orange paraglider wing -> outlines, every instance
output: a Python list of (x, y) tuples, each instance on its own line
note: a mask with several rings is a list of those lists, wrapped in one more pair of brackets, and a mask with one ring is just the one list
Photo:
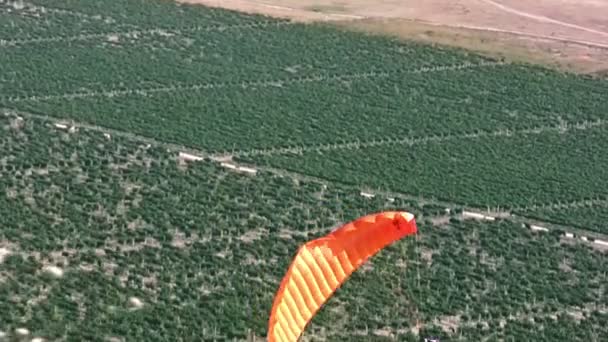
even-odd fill
[(349, 276), (367, 260), (382, 249), (399, 239), (417, 232), (414, 216), (406, 212), (389, 211), (365, 216), (344, 225), (325, 236), (308, 242), (300, 247), (285, 275), (276, 294), (271, 311), (268, 330), (268, 342), (296, 342), (307, 325), (321, 307), (346, 280)]

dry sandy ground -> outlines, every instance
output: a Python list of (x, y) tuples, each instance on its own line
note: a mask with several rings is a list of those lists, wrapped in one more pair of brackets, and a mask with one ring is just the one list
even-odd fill
[(324, 0), (176, 0), (187, 3), (195, 3), (292, 19), (305, 22), (318, 21), (333, 21), (342, 26), (374, 33), (387, 33), (405, 38), (463, 47), (491, 55), (504, 57), (508, 59), (553, 65), (569, 70), (588, 73), (608, 73), (608, 0), (430, 0), (418, 1), (392, 0), (354, 0), (346, 1)]

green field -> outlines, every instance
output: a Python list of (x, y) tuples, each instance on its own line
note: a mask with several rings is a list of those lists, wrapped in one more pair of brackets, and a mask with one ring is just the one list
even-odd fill
[[(227, 15), (224, 23), (216, 24), (222, 15), (201, 15), (197, 22), (202, 30), (185, 30), (183, 21), (195, 15), (183, 10), (174, 14), (174, 23), (166, 28), (159, 22), (153, 31), (145, 21), (138, 34), (116, 28), (115, 24), (92, 28), (89, 36), (70, 24), (79, 17), (63, 16), (57, 18), (57, 29), (50, 27), (42, 34), (31, 33), (31, 42), (3, 47), (0, 64), (12, 67), (2, 83), (1, 106), (91, 122), (104, 126), (123, 129), (164, 140), (214, 151), (314, 144), (473, 132), (481, 130), (514, 129), (556, 124), (560, 119), (572, 122), (605, 118), (608, 107), (605, 82), (563, 75), (531, 67), (509, 66), (479, 66), (488, 59), (464, 53), (399, 42), (394, 39), (365, 36), (317, 26), (291, 25), (261, 21), (259, 26), (214, 29), (234, 26), (235, 15)], [(36, 24), (15, 22), (2, 35), (8, 37), (15, 35), (12, 31), (27, 32)], [(118, 18), (128, 16), (119, 7), (116, 14), (106, 14)], [(447, 66), (447, 70), (425, 69), (439, 66)], [(148, 11), (148, 6), (140, 5), (141, 11)], [(374, 128), (369, 127), (370, 119), (375, 121)], [(449, 69), (468, 65), (467, 69)], [(28, 63), (21, 63), (25, 55)]]
[(261, 155), (241, 158), (246, 161), (294, 170), (337, 181), (341, 180), (354, 184), (364, 184), (370, 187), (388, 189), (480, 207), (490, 206), (513, 207), (587, 199), (608, 194), (608, 183), (599, 181), (608, 169), (608, 132), (605, 121), (597, 121), (563, 129), (560, 125), (541, 127), (535, 131), (513, 131), (509, 134), (498, 132), (482, 133), (478, 136), (451, 136), (439, 137), (434, 141), (388, 141), (372, 147), (354, 148), (342, 146), (322, 151), (307, 151), (303, 153)]
[[(353, 187), (292, 180), (263, 172), (255, 176), (238, 175), (209, 162), (186, 165), (165, 149), (115, 137), (109, 140), (98, 132), (82, 129), (74, 133), (65, 133), (42, 120), (3, 115), (1, 148), (10, 157), (2, 159), (4, 177), (0, 179), (7, 195), (0, 197), (2, 242), (11, 252), (2, 265), (0, 296), (9, 299), (0, 304), (1, 319), (7, 331), (24, 326), (40, 337), (53, 338), (86, 339), (116, 336), (130, 339), (160, 340), (221, 337), (244, 338), (249, 333), (264, 336), (268, 309), (281, 277), (298, 245), (327, 231), (338, 224), (370, 212), (400, 208), (411, 210), (423, 221), (424, 208), (396, 199), (394, 203), (380, 197), (366, 199)], [(456, 336), (465, 341), (488, 335), (488, 326), (497, 337), (524, 338), (528, 316), (546, 326), (547, 331), (533, 333), (544, 339), (554, 334), (579, 338), (605, 333), (606, 285), (607, 258), (585, 246), (560, 246), (558, 237), (551, 235), (533, 235), (518, 225), (509, 223), (481, 224), (453, 222), (441, 228), (421, 223), (422, 233), (418, 239), (405, 240), (385, 250), (351, 279), (313, 321), (308, 336), (323, 335), (341, 340), (388, 330), (401, 337), (418, 321), (426, 323), (429, 334), (455, 318)], [(580, 310), (588, 317), (578, 328), (566, 332), (549, 318)], [(40, 272), (44, 265), (58, 265), (64, 269), (63, 278), (55, 279)], [(145, 304), (140, 310), (129, 309), (128, 300), (133, 295)]]
[[(432, 333), (453, 341), (501, 340), (595, 341), (608, 334), (607, 253), (593, 244), (564, 239), (555, 233), (533, 233), (511, 218), (483, 223), (462, 220), (458, 208), (508, 208), (518, 215), (605, 235), (606, 201), (608, 82), (526, 65), (502, 63), (462, 51), (349, 32), (326, 25), (307, 25), (160, 0), (39, 0), (20, 2), (0, 0), (0, 342), (21, 327), (46, 340), (139, 341), (241, 340), (264, 337), (272, 300), (282, 276), (299, 245), (359, 216), (383, 210), (404, 209), (416, 214), (421, 234), (392, 245), (353, 275), (313, 320), (303, 337), (331, 341), (415, 341)], [(187, 164), (177, 154), (188, 147), (205, 156), (228, 155), (257, 169), (256, 175), (234, 172), (209, 159)], [(43, 270), (52, 265), (62, 268), (63, 276), (53, 277)], [(55, 127), (56, 120), (76, 124), (74, 132)], [(361, 196), (361, 190), (379, 193), (374, 199)], [(594, 205), (565, 205), (589, 201)], [(129, 302), (138, 297), (143, 307)]]

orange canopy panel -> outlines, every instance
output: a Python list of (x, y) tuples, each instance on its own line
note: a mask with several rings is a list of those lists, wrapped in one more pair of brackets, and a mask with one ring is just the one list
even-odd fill
[(368, 259), (384, 248), (403, 237), (418, 233), (414, 216), (408, 212), (398, 211), (389, 211), (365, 216), (342, 226), (323, 237), (310, 241), (300, 247), (280, 285), (274, 300), (269, 321), (268, 334), (268, 342), (296, 342), (319, 309), (347, 279), (355, 271)]

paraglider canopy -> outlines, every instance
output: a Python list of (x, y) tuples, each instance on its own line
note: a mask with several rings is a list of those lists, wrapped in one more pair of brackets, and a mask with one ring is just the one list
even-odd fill
[(404, 237), (418, 232), (414, 217), (411, 213), (401, 211), (388, 211), (365, 216), (341, 226), (322, 237), (308, 242), (299, 248), (281, 283), (274, 300), (269, 321), (268, 342), (295, 342), (320, 308), (347, 279), (357, 269), (368, 259), (387, 246)]

